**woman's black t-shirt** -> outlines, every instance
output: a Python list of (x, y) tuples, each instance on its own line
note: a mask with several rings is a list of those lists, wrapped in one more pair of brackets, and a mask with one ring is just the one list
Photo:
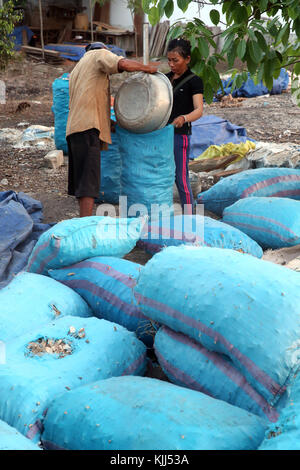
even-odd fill
[[(185, 115), (191, 113), (194, 109), (193, 99), (193, 95), (198, 94), (203, 94), (203, 82), (201, 78), (193, 74), (193, 77), (182, 85), (179, 88), (174, 95), (173, 105), (172, 110), (168, 124), (172, 123), (175, 118), (181, 115)], [(166, 73), (166, 75), (172, 83), (173, 89), (186, 77), (192, 73), (189, 69), (177, 79), (172, 80), (173, 72)], [(191, 123), (186, 123), (180, 128), (175, 128), (175, 133), (180, 134), (191, 134)]]

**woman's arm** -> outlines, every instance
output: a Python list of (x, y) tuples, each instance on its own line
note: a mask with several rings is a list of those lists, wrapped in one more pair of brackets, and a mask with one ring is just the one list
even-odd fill
[(203, 112), (203, 95), (201, 94), (197, 94), (193, 95), (193, 100), (194, 110), (190, 113), (185, 115), (181, 115), (174, 119), (173, 123), (172, 123), (175, 127), (179, 128), (183, 126), (186, 122), (192, 122), (198, 119), (202, 116)]

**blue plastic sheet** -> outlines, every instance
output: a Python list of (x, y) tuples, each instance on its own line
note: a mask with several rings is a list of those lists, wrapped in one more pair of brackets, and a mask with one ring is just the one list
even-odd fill
[[(82, 58), (85, 53), (86, 44), (82, 45), (76, 44), (75, 46), (73, 43), (69, 44), (67, 43), (63, 44), (47, 45), (46, 44), (45, 49), (50, 50), (59, 51), (61, 56), (62, 57), (74, 61), (78, 61)], [(121, 56), (126, 57), (126, 52), (122, 49), (112, 45), (105, 45), (109, 50), (115, 54)]]
[[(248, 80), (243, 83), (241, 87), (231, 91), (231, 86), (233, 81), (231, 78), (223, 81), (222, 82), (224, 89), (225, 94), (227, 95), (231, 93), (233, 97), (245, 97), (249, 98), (257, 96), (261, 96), (267, 94), (281, 94), (283, 90), (287, 89), (289, 82), (289, 76), (286, 70), (283, 67), (278, 78), (273, 80), (273, 86), (271, 90), (270, 90), (264, 85), (262, 81), (256, 85), (255, 85), (254, 81), (250, 78), (250, 74), (248, 72)], [(222, 94), (221, 88), (218, 92), (218, 94)]]
[(190, 159), (194, 159), (198, 157), (211, 145), (222, 145), (230, 142), (235, 143), (243, 143), (248, 140), (255, 141), (247, 136), (247, 132), (245, 128), (234, 124), (224, 119), (214, 115), (207, 115), (193, 122), (192, 127), (192, 133), (190, 143)]
[(15, 27), (11, 35), (10, 34), (10, 39), (14, 41), (15, 44), (14, 47), (15, 50), (20, 50), (23, 44), (23, 31), (26, 31), (27, 39), (28, 43), (30, 41), (33, 35), (33, 33), (28, 26), (24, 25), (16, 27)]
[(13, 191), (7, 191), (5, 192), (0, 192), (0, 218), (1, 222), (0, 239), (0, 289), (7, 285), (14, 276), (16, 274), (25, 268), (29, 257), (39, 237), (44, 231), (49, 229), (51, 225), (42, 223), (43, 216), (42, 209), (42, 204), (38, 201), (21, 192), (17, 194)]

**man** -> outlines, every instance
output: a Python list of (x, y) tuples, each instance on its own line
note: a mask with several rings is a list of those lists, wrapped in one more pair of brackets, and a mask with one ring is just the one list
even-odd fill
[(105, 150), (111, 142), (110, 117), (110, 106), (109, 75), (124, 71), (153, 73), (157, 72), (157, 67), (152, 65), (145, 65), (137, 61), (125, 59), (110, 52), (103, 43), (91, 43), (86, 48), (86, 53), (75, 67), (70, 75), (69, 88), (70, 97), (69, 106), (69, 113), (66, 132), (68, 146), (69, 166), (68, 194), (76, 196), (79, 201), (80, 218), (93, 215), (94, 199), (99, 197), (100, 183), (100, 149)]

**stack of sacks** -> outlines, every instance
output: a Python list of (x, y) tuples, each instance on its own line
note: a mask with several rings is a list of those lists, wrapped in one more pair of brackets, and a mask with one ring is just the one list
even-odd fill
[(167, 246), (191, 245), (227, 248), (250, 254), (259, 258), (261, 258), (263, 254), (261, 247), (253, 240), (241, 231), (234, 228), (229, 225), (206, 216), (196, 215), (181, 215), (175, 216), (171, 215), (170, 217), (163, 217), (159, 220), (155, 220), (150, 222), (144, 226), (141, 237), (136, 246), (143, 248), (147, 252), (151, 254), (157, 253)]
[(240, 199), (252, 197), (285, 197), (293, 199), (300, 200), (300, 170), (285, 168), (259, 168), (245, 171), (222, 179), (208, 190), (198, 195), (197, 203), (204, 204), (205, 209), (221, 216), (225, 208), (232, 205)]
[(270, 425), (266, 432), (264, 440), (258, 450), (300, 450), (300, 442), (299, 438), (300, 426), (300, 376), (298, 375), (291, 389), (291, 392), (286, 405), (281, 413), (280, 418), (276, 424)]
[(47, 324), (59, 318), (67, 316), (73, 316), (88, 317), (92, 316), (92, 311), (84, 300), (75, 292), (71, 289), (48, 277), (41, 275), (32, 273), (22, 272), (17, 275), (7, 286), (0, 290), (0, 341), (10, 341), (23, 334), (30, 331), (38, 326)]
[[(146, 346), (137, 339), (135, 335), (119, 325), (95, 318), (82, 318), (66, 316), (6, 343), (6, 364), (0, 365), (0, 418), (17, 429), (28, 438), (36, 442), (40, 440), (44, 417), (50, 402), (58, 395), (85, 384), (115, 376), (144, 374), (146, 367)], [(67, 408), (69, 398), (67, 394), (65, 405)]]
[(265, 422), (260, 418), (243, 410), (197, 392), (155, 379), (128, 376), (108, 379), (78, 388), (55, 398), (49, 406), (45, 420), (42, 438), (43, 446), (47, 449), (76, 450), (202, 450), (249, 450), (256, 449), (262, 441), (266, 427)]
[(92, 217), (76, 218), (63, 221), (57, 224), (42, 235), (39, 239), (29, 259), (26, 271), (47, 275), (49, 269), (55, 269), (67, 266), (95, 256), (109, 256), (122, 257), (129, 253), (135, 246), (137, 241), (140, 237), (144, 222), (143, 218), (116, 218), (100, 216), (90, 216)]
[(297, 273), (254, 257), (231, 250), (215, 248), (182, 246), (167, 248), (153, 257), (142, 270), (135, 291), (135, 296), (144, 315), (166, 327), (156, 334), (154, 346), (162, 368), (172, 382), (201, 391), (274, 421), (278, 418), (278, 411), (284, 402), (286, 389), (292, 380), (300, 365), (297, 353), (300, 330), (299, 314), (300, 296), (300, 279)]
[(0, 420), (0, 451), (15, 450), (42, 450), (38, 446), (30, 441), (14, 428), (13, 428), (6, 423)]
[(275, 249), (294, 246), (300, 244), (300, 201), (287, 198), (271, 197), (250, 197), (252, 198), (241, 199), (234, 204), (226, 208), (223, 213), (223, 221), (227, 224), (231, 225), (235, 227), (246, 234), (254, 240), (264, 249)]
[(94, 257), (68, 267), (57, 270), (49, 270), (49, 275), (53, 278), (71, 288), (81, 296), (89, 305), (96, 317), (115, 322), (136, 333), (137, 337), (145, 343), (149, 347), (153, 346), (153, 337), (155, 329), (149, 320), (143, 315), (138, 306), (133, 293), (138, 277), (143, 266), (139, 264), (123, 259), (112, 257)]

